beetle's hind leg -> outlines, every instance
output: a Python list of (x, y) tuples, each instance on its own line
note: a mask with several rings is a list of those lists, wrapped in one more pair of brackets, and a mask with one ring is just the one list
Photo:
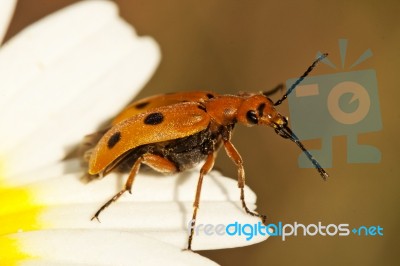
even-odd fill
[(228, 139), (224, 140), (224, 146), (228, 156), (235, 163), (238, 168), (238, 186), (240, 190), (240, 201), (241, 199), (243, 209), (249, 214), (260, 218), (265, 225), (267, 216), (265, 215), (259, 214), (250, 210), (247, 206), (245, 199), (244, 186), (245, 188), (245, 174), (243, 165), (243, 161), (239, 153), (228, 138)]
[(92, 220), (97, 219), (99, 222), (99, 216), (101, 213), (103, 211), (114, 202), (117, 201), (127, 190), (130, 194), (132, 187), (136, 174), (137, 174), (142, 163), (147, 165), (159, 172), (168, 173), (173, 173), (177, 171), (175, 164), (164, 158), (160, 156), (148, 153), (146, 153), (137, 159), (133, 165), (130, 172), (127, 180), (123, 189), (116, 194), (99, 209), (91, 219)]
[(200, 171), (200, 174), (196, 190), (195, 200), (193, 204), (193, 213), (191, 222), (190, 227), (191, 225), (190, 234), (188, 240), (188, 245), (187, 250), (191, 250), (192, 239), (193, 239), (195, 225), (196, 221), (197, 211), (199, 207), (200, 198), (203, 179), (204, 175), (205, 175), (210, 172), (210, 171), (213, 167), (215, 160), (215, 155), (216, 154), (212, 153), (207, 157), (205, 162)]
[(132, 167), (127, 180), (123, 189), (116, 194), (99, 209), (91, 219), (92, 220), (96, 219), (96, 220), (100, 221), (99, 216), (103, 210), (104, 210), (114, 202), (116, 201), (127, 191), (131, 192), (132, 185), (135, 177), (138, 171), (143, 160), (143, 157), (141, 157), (137, 159)]

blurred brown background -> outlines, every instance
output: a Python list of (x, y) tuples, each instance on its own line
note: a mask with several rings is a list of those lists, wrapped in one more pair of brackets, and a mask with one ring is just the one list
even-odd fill
[[(341, 71), (338, 39), (345, 38), (349, 40), (346, 62), (353, 62), (369, 47), (374, 55), (357, 67), (357, 70), (375, 68), (377, 75), (383, 130), (359, 135), (359, 142), (375, 146), (382, 152), (382, 159), (380, 164), (348, 164), (346, 158), (346, 136), (333, 138), (333, 168), (327, 169), (331, 177), (327, 182), (323, 182), (315, 170), (297, 168), (297, 158), (300, 152), (294, 144), (279, 137), (269, 128), (246, 128), (239, 126), (235, 132), (233, 141), (244, 159), (248, 185), (257, 193), (259, 212), (267, 214), (271, 223), (313, 223), (334, 224), (347, 223), (352, 227), (378, 225), (384, 228), (384, 237), (359, 237), (351, 235), (347, 237), (291, 237), (286, 241), (273, 237), (260, 244), (236, 249), (199, 252), (223, 265), (340, 265), (399, 265), (400, 259), (398, 244), (399, 236), (397, 227), (400, 221), (399, 204), (400, 172), (399, 168), (400, 148), (398, 135), (400, 116), (399, 106), (400, 96), (399, 82), (400, 52), (400, 4), (397, 0), (389, 1), (319, 1), (315, 0), (297, 1), (177, 1), (121, 0), (115, 2), (119, 5), (122, 16), (135, 27), (139, 35), (150, 35), (160, 44), (163, 58), (158, 69), (139, 97), (164, 92), (205, 89), (223, 93), (267, 90), (302, 73), (314, 58), (317, 51), (330, 52), (330, 60), (340, 67), (336, 71), (321, 63), (312, 75), (336, 73)], [(64, 0), (19, 0), (8, 35), (8, 39), (29, 24), (54, 11), (76, 1)], [(226, 175), (236, 178), (236, 169), (222, 151), (216, 164)], [(320, 141), (305, 141), (307, 147), (318, 148)], [(289, 115), (288, 106), (286, 101), (279, 109), (284, 114)]]

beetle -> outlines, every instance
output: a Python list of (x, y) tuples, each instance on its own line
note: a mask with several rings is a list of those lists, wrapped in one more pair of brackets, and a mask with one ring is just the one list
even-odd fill
[(194, 167), (200, 162), (204, 162), (201, 168), (194, 200), (191, 230), (188, 240), (187, 250), (191, 249), (203, 178), (213, 167), (217, 151), (223, 146), (228, 156), (235, 164), (238, 170), (238, 184), (242, 206), (246, 213), (260, 218), (265, 225), (266, 216), (249, 210), (246, 204), (244, 191), (245, 181), (245, 175), (242, 158), (230, 140), (235, 124), (240, 123), (248, 126), (263, 125), (272, 127), (278, 135), (294, 142), (308, 157), (324, 180), (328, 177), (327, 173), (306, 149), (297, 137), (288, 126), (288, 119), (277, 111), (274, 107), (281, 104), (296, 87), (327, 54), (324, 54), (317, 58), (298, 80), (290, 87), (280, 100), (274, 103), (268, 96), (269, 92), (253, 93), (241, 93), (234, 95), (221, 95), (208, 91), (171, 93), (149, 97), (132, 103), (119, 113), (112, 121), (107, 129), (89, 136), (86, 140), (86, 144), (93, 147), (86, 152), (84, 157), (88, 164), (88, 175), (103, 177), (115, 169), (130, 171), (124, 188), (109, 200), (96, 212), (92, 218), (99, 220), (100, 213), (128, 190), (130, 194), (134, 180), (142, 164), (149, 166), (158, 172), (167, 173), (181, 172)]

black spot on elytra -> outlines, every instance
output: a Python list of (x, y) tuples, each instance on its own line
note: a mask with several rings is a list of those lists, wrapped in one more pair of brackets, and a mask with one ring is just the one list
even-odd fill
[(119, 132), (117, 132), (113, 134), (108, 141), (107, 145), (110, 150), (112, 148), (120, 141), (121, 137), (121, 133)]
[(263, 116), (263, 112), (266, 105), (265, 103), (261, 103), (258, 107), (257, 109), (258, 111), (259, 117), (262, 117)]
[(147, 106), (150, 102), (141, 102), (143, 103), (136, 104), (135, 107), (137, 109), (142, 109)]
[(163, 120), (164, 118), (163, 114), (159, 112), (154, 112), (156, 113), (151, 113), (145, 117), (144, 122), (145, 124), (150, 125), (155, 125), (160, 124)]
[(215, 97), (213, 94), (209, 93), (208, 93), (205, 95), (209, 98), (207, 99), (211, 99)]
[(206, 108), (204, 107), (206, 106), (200, 105), (196, 106), (201, 110), (202, 110), (206, 112), (207, 112)]
[(246, 117), (249, 122), (253, 124), (257, 124), (258, 122), (258, 118), (256, 112), (254, 110), (250, 110), (246, 113)]

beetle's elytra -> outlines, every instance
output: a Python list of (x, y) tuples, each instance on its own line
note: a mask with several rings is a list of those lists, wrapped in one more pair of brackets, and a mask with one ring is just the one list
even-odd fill
[(129, 175), (124, 188), (98, 210), (92, 219), (97, 219), (102, 211), (127, 191), (131, 191), (134, 178), (142, 164), (149, 166), (157, 171), (165, 173), (173, 173), (192, 168), (198, 163), (203, 162), (195, 195), (192, 228), (188, 241), (188, 249), (191, 249), (194, 227), (200, 200), (200, 194), (203, 177), (212, 169), (217, 152), (222, 145), (227, 154), (238, 167), (238, 185), (241, 192), (240, 200), (244, 209), (249, 215), (260, 217), (265, 224), (266, 216), (250, 211), (246, 205), (244, 192), (245, 176), (242, 158), (231, 142), (231, 134), (236, 122), (247, 126), (264, 125), (272, 127), (277, 134), (296, 143), (313, 163), (323, 179), (328, 177), (326, 172), (305, 148), (288, 126), (287, 118), (278, 113), (274, 106), (281, 104), (299, 83), (308, 75), (318, 62), (328, 55), (324, 54), (317, 59), (297, 81), (292, 85), (281, 99), (274, 104), (268, 97), (268, 93), (242, 93), (235, 95), (219, 95), (209, 91), (175, 93), (153, 96), (132, 103), (113, 119), (108, 129), (91, 135), (87, 139), (92, 147), (85, 154), (84, 158), (88, 163), (88, 174), (94, 176), (103, 176), (115, 169), (129, 171)]

